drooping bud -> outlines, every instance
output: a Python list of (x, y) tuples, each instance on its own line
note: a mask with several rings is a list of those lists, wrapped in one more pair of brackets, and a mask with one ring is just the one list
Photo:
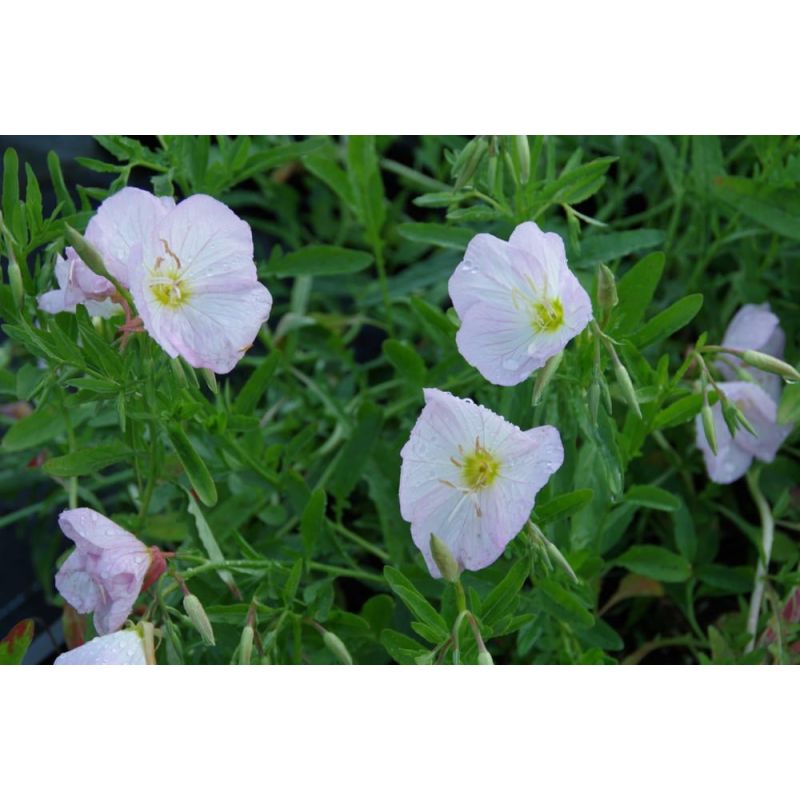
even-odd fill
[(708, 443), (713, 454), (717, 455), (717, 442), (712, 410), (708, 403), (708, 399), (704, 397), (704, 400), (701, 412), (703, 429)]
[(479, 665), (493, 665), (494, 663), (491, 655), (487, 650), (478, 653), (477, 661)]
[(615, 350), (611, 349), (612, 362), (616, 379), (618, 384), (627, 403), (640, 419), (643, 417), (641, 413), (633, 384), (629, 374), (617, 355)]
[(170, 358), (170, 365), (173, 373), (178, 382), (183, 386), (188, 386), (188, 383), (186, 375), (181, 364), (180, 358)]
[(532, 398), (532, 405), (537, 405), (540, 401), (546, 388), (557, 371), (563, 357), (563, 350), (550, 358), (542, 368), (537, 371), (534, 383)]
[(725, 394), (721, 394), (720, 397), (723, 418), (731, 436), (735, 436), (739, 425), (737, 410), (738, 411), (737, 407), (730, 402)]
[(336, 634), (326, 630), (322, 637), (325, 645), (329, 650), (342, 664), (353, 665), (352, 657), (344, 644)]
[(251, 662), (254, 638), (254, 631), (252, 626), (248, 624), (243, 628), (240, 640), (239, 659), (239, 663), (242, 665), (249, 665)]
[(151, 546), (149, 550), (151, 562), (147, 572), (144, 577), (141, 590), (144, 591), (148, 588), (166, 571), (167, 565), (164, 553), (156, 546)]
[(757, 432), (742, 410), (736, 406), (733, 406), (736, 415), (737, 423), (754, 436), (758, 436)]
[(789, 364), (777, 358), (755, 350), (747, 350), (742, 353), (741, 358), (744, 363), (762, 370), (768, 372), (778, 375), (791, 382), (800, 382), (800, 373), (793, 367)]
[(456, 583), (459, 579), (461, 570), (456, 560), (447, 546), (440, 538), (433, 534), (430, 535), (430, 548), (433, 559), (439, 569), (443, 579), (451, 583)]
[(514, 137), (516, 151), (519, 164), (519, 175), (520, 181), (523, 185), (527, 183), (530, 177), (530, 167), (531, 163), (529, 142), (527, 135), (518, 135)]
[(187, 594), (183, 599), (183, 606), (190, 620), (206, 644), (210, 646), (215, 646), (215, 640), (212, 626), (200, 601), (194, 594)]
[(618, 297), (614, 274), (605, 264), (601, 264), (598, 269), (597, 284), (597, 300), (598, 306), (606, 315), (610, 312), (612, 308), (618, 304)]

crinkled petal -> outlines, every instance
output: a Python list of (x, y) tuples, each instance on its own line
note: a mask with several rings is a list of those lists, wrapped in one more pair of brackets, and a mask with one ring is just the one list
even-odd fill
[(106, 517), (89, 508), (78, 508), (61, 512), (59, 516), (59, 524), (63, 533), (85, 551), (99, 553), (109, 548), (121, 548), (131, 551), (140, 550), (146, 553), (148, 548), (133, 535)]
[(131, 187), (126, 187), (105, 200), (89, 222), (86, 231), (86, 238), (100, 253), (109, 272), (126, 287), (130, 285), (130, 273), (141, 268), (145, 248), (156, 232), (159, 221), (175, 206), (171, 198), (159, 198), (149, 192)]
[(546, 271), (549, 279), (557, 285), (560, 275), (567, 264), (566, 255), (563, 241), (558, 234), (543, 232), (536, 223), (530, 221), (518, 225), (512, 233), (509, 239), (509, 245), (529, 253)]
[(86, 555), (79, 550), (75, 550), (64, 562), (55, 577), (55, 584), (58, 591), (66, 601), (80, 613), (88, 613), (94, 610), (100, 599), (96, 582), (86, 569)]
[(136, 630), (126, 630), (94, 638), (85, 644), (59, 656), (54, 663), (58, 665), (147, 665), (143, 640)]

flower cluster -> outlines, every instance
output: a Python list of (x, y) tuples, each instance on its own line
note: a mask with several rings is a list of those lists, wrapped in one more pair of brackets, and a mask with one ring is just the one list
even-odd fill
[[(97, 250), (110, 276), (133, 295), (142, 326), (171, 357), (182, 356), (189, 364), (223, 374), (230, 372), (252, 343), (271, 310), (272, 296), (257, 279), (251, 228), (222, 203), (206, 195), (194, 195), (177, 204), (170, 198), (158, 198), (148, 192), (128, 187), (105, 200), (87, 226), (85, 240)], [(123, 301), (111, 280), (96, 274), (69, 248), (66, 260), (60, 258), (55, 270), (60, 289), (42, 294), (38, 305), (47, 312), (74, 311), (78, 304), (85, 304), (90, 313), (110, 317)]]

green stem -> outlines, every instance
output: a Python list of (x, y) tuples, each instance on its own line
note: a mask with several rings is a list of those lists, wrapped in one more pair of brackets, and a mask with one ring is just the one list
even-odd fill
[(747, 621), (747, 631), (750, 638), (745, 650), (750, 653), (755, 646), (758, 624), (774, 538), (774, 521), (770, 507), (758, 485), (758, 470), (752, 470), (746, 474), (747, 483), (754, 501), (759, 511), (761, 522), (762, 539)]
[(384, 550), (344, 527), (341, 523), (335, 522), (329, 520), (330, 524), (344, 537), (357, 544), (365, 550), (376, 556), (387, 564), (391, 560), (389, 554)]

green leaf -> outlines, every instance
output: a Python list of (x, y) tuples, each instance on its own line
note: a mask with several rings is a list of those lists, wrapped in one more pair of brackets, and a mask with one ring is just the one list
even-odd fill
[(410, 580), (398, 570), (387, 565), (384, 569), (384, 576), (392, 589), (416, 618), (438, 633), (442, 640), (446, 639), (450, 633), (443, 618), (412, 584)]
[(630, 341), (638, 348), (643, 348), (667, 337), (684, 327), (696, 316), (703, 304), (703, 295), (698, 293), (686, 296), (649, 320), (646, 324), (630, 337)]
[(666, 256), (661, 251), (650, 254), (636, 263), (617, 283), (618, 304), (613, 313), (613, 330), (617, 333), (627, 333), (634, 329), (643, 319), (646, 309), (650, 304), (662, 275)]
[(653, 424), (654, 429), (662, 429), (682, 425), (692, 420), (700, 413), (704, 399), (699, 395), (689, 395), (682, 398), (663, 409), (655, 416)]
[(504, 577), (483, 601), (481, 611), (481, 622), (491, 627), (504, 617), (518, 601), (520, 592), (529, 573), (529, 567), (525, 559), (520, 559), (512, 566)]
[(367, 402), (359, 410), (356, 428), (345, 446), (340, 452), (329, 485), (330, 491), (340, 500), (345, 499), (352, 491), (361, 477), (364, 467), (375, 444), (378, 439), (382, 425), (383, 414), (380, 408), (374, 404)]
[(551, 523), (569, 517), (591, 502), (594, 494), (593, 489), (585, 488), (562, 494), (536, 506), (534, 510), (538, 520), (542, 523)]
[(474, 231), (442, 224), (428, 223), (405, 223), (397, 226), (397, 232), (404, 238), (414, 242), (433, 245), (463, 251), (475, 235)]
[(356, 214), (357, 211), (354, 194), (346, 172), (338, 165), (331, 154), (316, 152), (303, 158), (303, 164), (309, 171), (321, 180)]
[(589, 268), (621, 258), (631, 253), (659, 246), (664, 241), (664, 234), (661, 230), (649, 229), (637, 230), (594, 235), (581, 240), (581, 246), (580, 255), (570, 258), (570, 263), (573, 268)]
[(414, 639), (393, 630), (383, 630), (380, 636), (381, 643), (385, 648), (389, 654), (398, 664), (407, 665), (414, 665), (418, 657), (428, 652), (426, 648)]
[[(195, 520), (198, 536), (211, 562), (220, 562), (225, 560), (216, 538), (203, 513), (191, 493), (187, 491), (188, 505), (188, 511)], [(220, 569), (216, 572), (223, 582), (237, 595), (236, 585), (232, 573), (226, 569)]]
[(25, 619), (13, 626), (9, 633), (0, 641), (0, 665), (20, 665), (33, 639), (34, 623), (32, 619)]
[(75, 214), (75, 205), (68, 191), (65, 183), (58, 156), (52, 149), (47, 155), (47, 163), (50, 176), (54, 191), (58, 202), (62, 204), (64, 212), (68, 214)]
[(537, 217), (550, 205), (558, 203), (574, 204), (581, 202), (596, 193), (603, 186), (605, 173), (617, 157), (604, 157), (580, 166), (562, 174), (555, 180), (547, 184), (544, 189), (536, 198), (538, 205), (533, 215)]
[(734, 594), (741, 594), (748, 593), (753, 587), (753, 569), (747, 566), (730, 567), (722, 564), (708, 564), (698, 569), (696, 574), (699, 580), (712, 588)]
[(775, 233), (794, 240), (800, 239), (800, 202), (796, 190), (783, 189), (770, 186), (756, 180), (740, 177), (718, 177), (714, 182), (714, 191), (715, 195), (746, 216), (754, 220)]
[(242, 388), (239, 392), (233, 405), (233, 413), (239, 415), (249, 415), (254, 412), (261, 398), (267, 389), (271, 379), (280, 360), (281, 356), (278, 351), (273, 351), (267, 358), (261, 361), (257, 367), (250, 375)]
[(45, 472), (55, 477), (69, 477), (94, 474), (108, 466), (128, 459), (131, 455), (129, 448), (119, 442), (113, 442), (108, 444), (100, 445), (75, 451), (66, 455), (48, 459), (42, 467)]
[(399, 377), (403, 379), (413, 386), (420, 387), (424, 384), (427, 371), (423, 360), (416, 350), (406, 343), (391, 339), (386, 339), (382, 346), (383, 353), (394, 367)]
[(312, 559), (314, 552), (314, 547), (324, 522), (325, 510), (327, 502), (327, 497), (324, 489), (318, 488), (312, 492), (301, 517), (300, 528), (303, 549), (306, 560)]
[(376, 151), (374, 136), (349, 136), (347, 144), (347, 160), (348, 174), (359, 218), (367, 233), (367, 238), (375, 249), (380, 246), (380, 233), (386, 217), (383, 188)]
[(167, 426), (168, 437), (187, 475), (192, 486), (200, 500), (207, 506), (212, 506), (216, 504), (218, 498), (217, 491), (214, 481), (206, 465), (198, 455), (183, 429), (176, 422)]
[(295, 277), (303, 275), (322, 276), (353, 274), (364, 270), (372, 264), (374, 258), (367, 252), (326, 245), (313, 245), (295, 251), (269, 261), (267, 268), (267, 273), (282, 277)]
[(31, 226), (35, 231), (42, 227), (42, 197), (40, 187), (34, 171), (27, 162), (25, 166), (26, 178), (26, 205)]
[(282, 595), (284, 602), (287, 607), (292, 603), (297, 593), (303, 570), (303, 559), (297, 559), (293, 564), (290, 570), (283, 588)]
[(578, 597), (551, 578), (543, 578), (538, 582), (537, 587), (546, 610), (568, 624), (580, 627), (590, 627), (594, 625), (595, 620), (593, 615), (586, 608)]
[(780, 401), (777, 414), (777, 422), (780, 424), (794, 424), (800, 421), (800, 383), (786, 385), (783, 390)]
[(624, 501), (637, 506), (670, 512), (676, 511), (681, 505), (681, 499), (675, 495), (667, 491), (655, 486), (641, 485), (633, 485), (624, 496)]
[(691, 567), (688, 561), (679, 555), (659, 546), (649, 545), (635, 545), (630, 548), (617, 559), (617, 563), (634, 573), (663, 582), (684, 582), (691, 576)]
[(2, 211), (7, 225), (10, 229), (14, 230), (14, 219), (17, 213), (19, 198), (19, 164), (16, 152), (13, 148), (7, 148), (4, 153), (3, 160), (2, 205)]
[(28, 416), (19, 420), (7, 431), (2, 440), (2, 448), (9, 452), (15, 452), (39, 446), (54, 439), (63, 433), (66, 428), (64, 416), (59, 409), (48, 405), (41, 406)]

